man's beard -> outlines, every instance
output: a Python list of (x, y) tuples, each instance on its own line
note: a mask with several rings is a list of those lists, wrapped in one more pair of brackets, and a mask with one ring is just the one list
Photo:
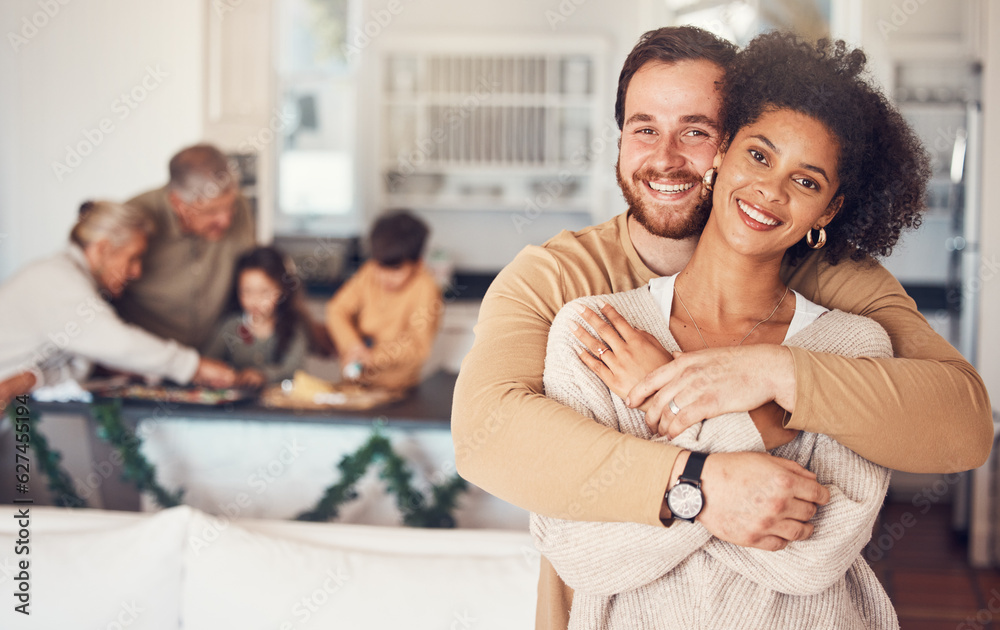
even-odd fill
[[(642, 227), (655, 236), (678, 240), (700, 235), (706, 225), (712, 204), (711, 193), (705, 197), (697, 196), (691, 200), (689, 206), (668, 209), (657, 212), (649, 208), (640, 194), (634, 187), (645, 186), (644, 182), (661, 178), (659, 174), (647, 168), (638, 170), (629, 186), (622, 178), (619, 164), (615, 164), (616, 179), (628, 206), (628, 215), (636, 220)], [(696, 186), (701, 186), (701, 178), (689, 172), (678, 171), (671, 174), (670, 178), (688, 182), (694, 181)]]

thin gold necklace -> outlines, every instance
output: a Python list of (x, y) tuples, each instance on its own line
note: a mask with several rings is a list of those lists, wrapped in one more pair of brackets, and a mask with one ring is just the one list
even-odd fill
[[(756, 323), (750, 330), (740, 341), (736, 346), (740, 346), (760, 325), (771, 319), (776, 312), (787, 295), (789, 288), (786, 284), (786, 290), (770, 314), (764, 319)], [(682, 307), (694, 326), (706, 348), (710, 348), (701, 331), (700, 328), (687, 308), (676, 286), (676, 281), (673, 289)]]

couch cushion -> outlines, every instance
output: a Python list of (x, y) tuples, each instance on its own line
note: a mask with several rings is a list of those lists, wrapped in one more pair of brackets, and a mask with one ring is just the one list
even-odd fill
[[(30, 555), (15, 555), (15, 541), (18, 537), (18, 521), (9, 515), (17, 513), (17, 506), (6, 506), (0, 525), (0, 589), (5, 595), (6, 605), (0, 607), (0, 628), (104, 628), (127, 627), (131, 630), (177, 630), (180, 626), (181, 549), (185, 540), (192, 511), (184, 506), (149, 516), (116, 514), (97, 511), (34, 507), (30, 509)], [(27, 557), (30, 562), (30, 618), (15, 612), (12, 594), (17, 585), (18, 561)]]
[(539, 561), (527, 534), (486, 531), (425, 530), (322, 524), (232, 522), (195, 513), (185, 551), (182, 614), (184, 630), (215, 630), (225, 628), (290, 630), (301, 627), (351, 629), (488, 629), (532, 628)]

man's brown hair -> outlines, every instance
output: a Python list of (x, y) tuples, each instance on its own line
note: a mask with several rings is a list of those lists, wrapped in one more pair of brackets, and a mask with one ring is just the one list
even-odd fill
[(670, 63), (686, 60), (707, 60), (718, 65), (725, 70), (736, 54), (736, 48), (733, 44), (697, 27), (687, 26), (678, 27), (665, 27), (647, 32), (640, 37), (639, 41), (626, 58), (619, 79), (615, 111), (615, 116), (619, 129), (623, 129), (625, 100), (628, 86), (634, 74), (646, 63), (651, 61)]

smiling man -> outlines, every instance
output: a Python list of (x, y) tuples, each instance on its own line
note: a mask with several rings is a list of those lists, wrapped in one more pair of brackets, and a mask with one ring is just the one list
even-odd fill
[[(718, 149), (719, 83), (735, 49), (699, 28), (662, 28), (644, 35), (625, 61), (618, 87), (615, 116), (622, 131), (617, 173), (629, 212), (576, 233), (563, 232), (540, 247), (527, 247), (499, 274), (483, 301), (474, 345), (463, 364), (455, 390), (452, 425), (457, 467), (465, 478), (512, 504), (548, 516), (588, 521), (628, 521), (662, 528), (673, 521), (664, 497), (681, 450), (619, 433), (545, 397), (541, 381), (550, 322), (562, 306), (576, 297), (631, 290), (656, 277), (678, 272), (690, 257), (705, 219), (699, 212), (702, 179)], [(678, 398), (672, 412), (663, 410), (668, 400), (658, 400), (646, 416), (664, 414), (674, 435), (677, 422), (692, 422), (729, 411), (747, 411), (774, 400), (791, 413), (786, 423), (759, 427), (766, 444), (773, 445), (787, 428), (828, 434), (871, 461), (892, 468), (921, 472), (948, 472), (980, 466), (989, 454), (992, 432), (989, 399), (981, 379), (959, 353), (929, 328), (897, 281), (881, 267), (848, 262), (831, 267), (813, 256), (782, 272), (786, 283), (816, 303), (873, 318), (889, 332), (897, 359), (852, 359), (765, 345), (688, 353), (666, 367), (694, 364), (710, 375), (707, 400)], [(730, 453), (709, 457), (701, 474), (706, 504), (698, 519), (715, 537), (741, 545), (775, 550), (812, 534), (811, 516), (829, 495), (805, 469), (762, 453)], [(538, 628), (566, 628), (572, 594), (543, 558), (537, 618)]]
[[(623, 120), (616, 177), (628, 207), (628, 230), (630, 238), (646, 264), (655, 270), (679, 269), (690, 256), (707, 219), (708, 208), (701, 203), (701, 178), (712, 164), (720, 140), (715, 127), (722, 99), (717, 89), (724, 75), (719, 63), (705, 59), (683, 59), (669, 63), (652, 59), (640, 67), (629, 80)], [(662, 238), (674, 241), (671, 247), (662, 247)]]
[(616, 170), (617, 180), (631, 211), (631, 216), (645, 232), (658, 237), (685, 239), (698, 236), (708, 216), (697, 208), (700, 190), (698, 185), (716, 153), (719, 141), (715, 118), (720, 108), (720, 95), (715, 89), (705, 90), (706, 84), (711, 85), (722, 80), (722, 68), (710, 61), (699, 59), (667, 63), (651, 61), (641, 67), (630, 80), (626, 104), (629, 114), (623, 125), (622, 145)]
[(252, 247), (255, 241), (253, 220), (248, 203), (239, 193), (236, 178), (224, 154), (214, 146), (202, 144), (183, 149), (172, 158), (169, 165), (170, 179), (166, 186), (137, 196), (128, 203), (140, 210), (153, 221), (154, 227), (143, 263), (145, 271), (143, 277), (130, 285), (116, 305), (122, 318), (159, 336), (176, 340), (182, 344), (204, 349), (229, 296), (235, 263), (239, 256)]

